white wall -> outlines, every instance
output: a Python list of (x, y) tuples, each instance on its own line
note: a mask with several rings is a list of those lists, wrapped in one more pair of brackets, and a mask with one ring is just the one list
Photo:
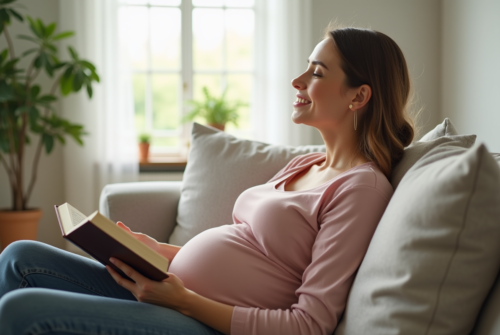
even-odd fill
[(500, 95), (500, 0), (442, 0), (443, 15), (442, 20), (442, 52), (441, 87), (442, 97), (441, 101), (442, 117), (449, 117), (456, 126), (460, 133), (473, 133), (478, 135), (477, 141), (485, 142), (489, 150), (495, 152), (500, 152), (500, 108), (497, 100)]
[[(42, 153), (39, 165), (38, 176), (36, 184), (29, 202), (29, 207), (40, 208), (43, 210), (43, 216), (40, 222), (38, 233), (38, 240), (42, 241), (55, 246), (60, 247), (64, 247), (64, 241), (61, 235), (53, 206), (64, 202), (62, 151), (60, 144), (56, 144), (55, 149), (49, 156)], [(29, 15), (34, 18), (41, 18), (45, 24), (58, 21), (58, 16), (59, 0), (23, 0), (18, 2), (25, 7), (18, 10), (22, 13)], [(31, 35), (27, 24), (19, 23), (15, 20), (13, 24), (8, 28), (11, 36), (14, 40), (14, 48), (17, 56), (30, 47), (32, 47), (32, 43), (14, 38), (19, 34), (26, 34)], [(0, 169), (0, 208), (5, 209), (11, 207), (11, 195), (8, 178), (3, 165)], [(35, 151), (35, 145), (31, 145), (27, 147), (25, 159), (25, 184), (29, 183), (30, 173)], [(52, 85), (53, 81), (43, 74), (41, 74), (36, 82), (42, 86), (42, 92), (48, 93)], [(6, 49), (7, 45), (3, 34), (0, 39), (0, 50)], [(27, 65), (25, 60), (21, 65)], [(33, 143), (36, 138), (32, 136)]]
[[(442, 119), (439, 114), (440, 102), (440, 27), (441, 11), (440, 0), (413, 0), (409, 1), (393, 0), (312, 0), (313, 25), (312, 30), (314, 41), (318, 41), (322, 38), (324, 29), (331, 20), (336, 20), (340, 24), (377, 30), (390, 36), (400, 47), (405, 55), (418, 99), (416, 106), (424, 109), (416, 124), (422, 127), (421, 135), (434, 127)], [(321, 143), (321, 137), (317, 133), (315, 143)]]

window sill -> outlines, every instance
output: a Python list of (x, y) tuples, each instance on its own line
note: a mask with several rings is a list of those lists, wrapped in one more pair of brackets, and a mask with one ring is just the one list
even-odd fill
[(139, 172), (184, 172), (187, 162), (186, 156), (185, 158), (180, 156), (176, 157), (171, 157), (166, 156), (162, 157), (152, 157), (146, 162), (139, 162)]

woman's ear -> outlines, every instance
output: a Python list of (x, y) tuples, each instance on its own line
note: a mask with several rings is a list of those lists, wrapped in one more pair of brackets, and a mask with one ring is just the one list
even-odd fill
[(352, 101), (352, 105), (353, 105), (352, 109), (358, 110), (363, 108), (369, 101), (372, 95), (372, 91), (370, 86), (365, 84), (357, 88), (355, 94), (356, 92), (356, 94)]

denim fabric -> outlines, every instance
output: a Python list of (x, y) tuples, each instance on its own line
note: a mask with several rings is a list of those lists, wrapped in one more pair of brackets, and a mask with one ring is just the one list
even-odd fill
[(221, 334), (221, 333), (191, 318), (171, 309), (149, 304), (137, 302), (134, 296), (116, 283), (100, 263), (35, 241), (20, 241), (10, 244), (0, 255), (0, 334), (5, 335), (77, 334), (100, 335), (117, 335), (208, 334)]

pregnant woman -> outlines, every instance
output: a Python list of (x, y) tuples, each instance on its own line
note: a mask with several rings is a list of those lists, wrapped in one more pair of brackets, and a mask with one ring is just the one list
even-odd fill
[(22, 241), (12, 243), (0, 255), (0, 334), (5, 335), (44, 334), (234, 334), (274, 335), (287, 334), (332, 334), (345, 307), (348, 293), (375, 229), (394, 191), (387, 179), (402, 156), (404, 147), (411, 143), (415, 132), (407, 114), (410, 86), (407, 66), (402, 52), (392, 39), (377, 31), (352, 28), (330, 30), (310, 55), (306, 71), (291, 82), (298, 95), (293, 105), (292, 122), (314, 127), (320, 132), (326, 146), (326, 153), (311, 153), (294, 158), (267, 183), (247, 189), (238, 197), (233, 210), (234, 224), (210, 229), (196, 236), (182, 247), (161, 243), (145, 235), (132, 232), (122, 222), (117, 224), (170, 260), (169, 278), (161, 282), (150, 281), (116, 258), (111, 261), (134, 281), (123, 278), (115, 271), (96, 262), (38, 242)]

